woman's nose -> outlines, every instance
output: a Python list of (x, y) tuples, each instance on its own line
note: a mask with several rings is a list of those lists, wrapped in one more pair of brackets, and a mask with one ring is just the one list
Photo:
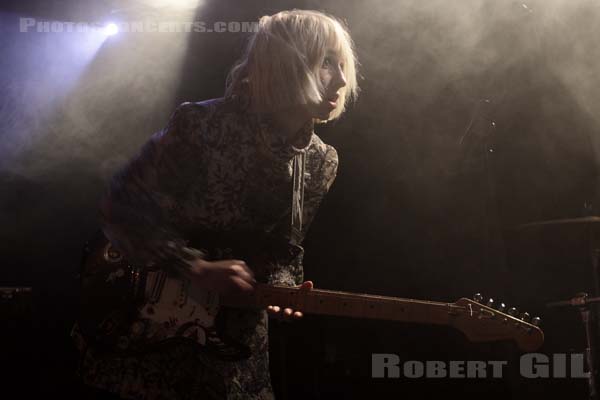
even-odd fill
[(336, 86), (336, 90), (346, 86), (347, 82), (345, 75), (342, 69), (340, 68), (339, 68), (337, 73), (336, 74), (335, 84)]

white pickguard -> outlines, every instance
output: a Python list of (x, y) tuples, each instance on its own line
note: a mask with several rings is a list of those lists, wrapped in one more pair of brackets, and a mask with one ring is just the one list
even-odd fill
[[(149, 321), (151, 325), (145, 336), (154, 339), (165, 339), (173, 337), (185, 337), (196, 341), (201, 345), (207, 345), (207, 333), (213, 331), (216, 315), (219, 309), (218, 296), (214, 293), (203, 291), (194, 286), (188, 278), (182, 277), (170, 277), (163, 271), (147, 272), (147, 278), (145, 290), (145, 297), (148, 301), (140, 310), (140, 317)], [(135, 325), (132, 329), (135, 335)]]

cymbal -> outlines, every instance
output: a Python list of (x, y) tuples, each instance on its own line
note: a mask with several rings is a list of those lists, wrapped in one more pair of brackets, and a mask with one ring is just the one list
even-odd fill
[(587, 216), (589, 217), (584, 217), (565, 219), (560, 219), (540, 221), (524, 224), (517, 226), (517, 229), (526, 229), (536, 227), (549, 226), (558, 225), (556, 226), (565, 225), (577, 225), (596, 224), (600, 223), (600, 216)]

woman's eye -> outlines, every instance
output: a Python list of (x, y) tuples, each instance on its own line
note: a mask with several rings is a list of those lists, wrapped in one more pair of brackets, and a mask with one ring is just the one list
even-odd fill
[(331, 66), (331, 61), (329, 57), (326, 57), (323, 61), (322, 67), (325, 68)]

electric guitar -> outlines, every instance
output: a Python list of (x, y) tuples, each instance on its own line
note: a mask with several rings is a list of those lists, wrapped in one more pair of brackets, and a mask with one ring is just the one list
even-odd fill
[(471, 342), (487, 342), (513, 340), (521, 351), (534, 351), (542, 345), (544, 338), (542, 330), (537, 326), (539, 319), (534, 319), (533, 323), (467, 298), (462, 298), (453, 303), (429, 301), (317, 289), (303, 290), (293, 287), (259, 284), (251, 294), (222, 297), (198, 289), (185, 277), (168, 275), (166, 271), (135, 268), (103, 237), (88, 250), (81, 273), (82, 290), (80, 315), (78, 328), (83, 337), (97, 346), (109, 351), (139, 352), (168, 341), (177, 339), (192, 340), (204, 351), (211, 352), (223, 359), (239, 359), (249, 356), (249, 350), (223, 336), (218, 328), (217, 319), (221, 307), (265, 309), (269, 304), (300, 310), (306, 314), (311, 314), (400, 321), (421, 324), (445, 325), (460, 330)]

